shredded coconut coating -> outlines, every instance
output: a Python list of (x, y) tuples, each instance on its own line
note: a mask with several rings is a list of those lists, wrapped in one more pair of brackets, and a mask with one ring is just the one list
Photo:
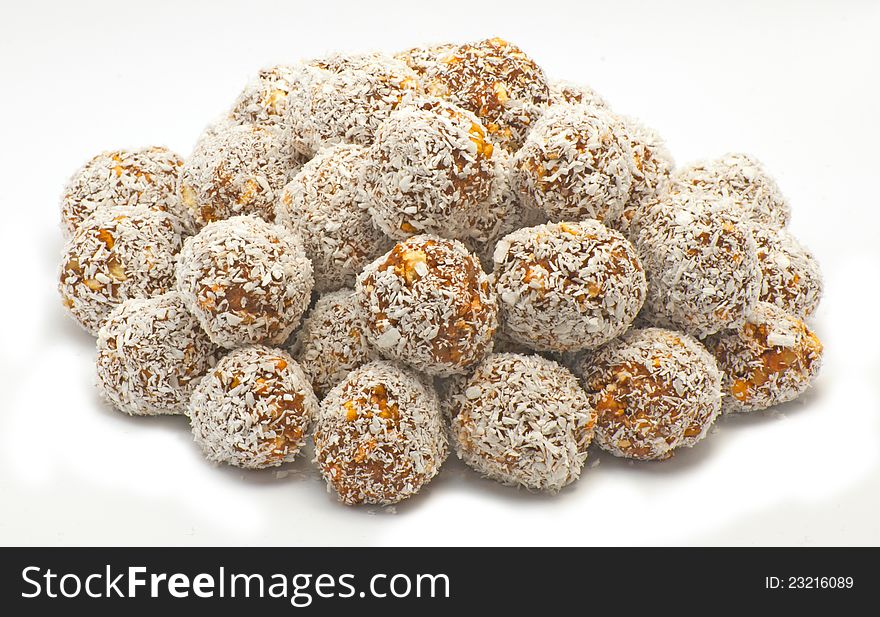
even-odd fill
[(588, 455), (588, 447), (592, 440), (596, 414), (574, 375), (557, 363), (539, 356), (508, 353), (495, 353), (483, 360), (469, 377), (456, 380), (451, 386), (448, 405), (451, 416), (451, 440), (460, 459), (483, 475), (508, 485), (521, 486), (531, 490), (555, 492), (578, 479)]
[(437, 396), (432, 386), (414, 374), (385, 361), (376, 361), (356, 369), (330, 391), (321, 404), (314, 435), (316, 461), (329, 487), (335, 490), (340, 501), (348, 505), (363, 504), (387, 505), (397, 503), (414, 495), (438, 473), (448, 453), (447, 438), (440, 411)]
[(459, 240), (481, 232), (475, 228), (478, 220), (485, 218), (491, 203), (498, 200), (503, 181), (502, 156), (489, 140), (485, 129), (476, 116), (446, 101), (424, 98), (394, 112), (379, 128), (370, 151), (371, 164), (367, 168), (366, 182), (371, 195), (368, 204), (375, 224), (391, 237), (401, 239), (420, 233), (434, 233)]
[(512, 182), (512, 172), (513, 156), (503, 150), (498, 150), (501, 155), (499, 180), (500, 188), (495, 197), (471, 223), (471, 236), (461, 240), (470, 251), (478, 256), (485, 271), (491, 272), (494, 266), (493, 257), (496, 244), (502, 237), (520, 228), (546, 223), (546, 218), (541, 211), (525, 208), (519, 200), (519, 196)]
[(601, 109), (610, 110), (610, 107), (605, 99), (594, 90), (588, 86), (564, 80), (550, 80), (549, 85), (549, 102), (551, 105), (560, 104), (583, 104)]
[(821, 368), (823, 347), (817, 336), (801, 320), (772, 304), (760, 302), (743, 326), (735, 330), (720, 333), (706, 339), (705, 344), (715, 356), (723, 375), (724, 411), (746, 412), (760, 410), (795, 399), (809, 388)]
[(743, 221), (737, 208), (728, 201), (715, 199), (706, 194), (681, 194), (668, 196), (652, 205), (640, 227), (637, 244), (648, 281), (648, 292), (643, 313), (648, 323), (681, 330), (699, 337), (742, 325), (758, 300), (761, 286), (761, 274), (756, 243), (751, 233), (752, 225)]
[(625, 133), (629, 136), (633, 159), (633, 181), (628, 199), (619, 217), (608, 223), (633, 241), (636, 237), (635, 230), (638, 226), (632, 222), (640, 219), (656, 200), (662, 197), (669, 188), (671, 174), (675, 166), (674, 159), (666, 147), (665, 142), (655, 130), (628, 116), (617, 116), (625, 127)]
[(758, 249), (758, 256), (762, 274), (762, 282), (760, 300), (773, 304), (802, 319), (806, 319), (814, 313), (820, 302), (823, 291), (823, 280), (819, 266), (810, 251), (803, 246), (787, 229), (768, 229), (756, 225), (752, 230)]
[(437, 64), (427, 64), (423, 81), (428, 94), (446, 98), (480, 118), (494, 141), (509, 151), (514, 152), (521, 146), (527, 134), (550, 100), (549, 89), (543, 70), (517, 46), (499, 38), (492, 38), (473, 43), (464, 44), (442, 53)]
[(501, 196), (488, 213), (488, 217), (476, 222), (477, 228), (483, 227), (487, 234), (484, 240), (476, 240), (472, 238), (468, 238), (461, 240), (468, 249), (478, 257), (484, 270), (488, 273), (492, 273), (494, 266), (493, 256), (498, 243), (504, 236), (518, 229), (536, 226), (547, 222), (546, 216), (540, 211), (522, 207), (515, 192), (510, 192)]
[(340, 144), (326, 148), (306, 164), (284, 189), (276, 206), (276, 221), (297, 233), (302, 239), (306, 253), (313, 265), (316, 291), (325, 292), (353, 286), (356, 278), (364, 266), (389, 250), (394, 242), (375, 226), (366, 205), (367, 199), (362, 180), (366, 166), (372, 164), (364, 147), (348, 144)]
[(788, 224), (791, 214), (791, 208), (774, 179), (766, 172), (761, 163), (749, 155), (738, 153), (729, 153), (717, 159), (698, 162), (679, 170), (674, 174), (671, 190), (680, 191), (698, 190), (707, 192), (711, 195), (730, 199), (742, 210), (744, 217), (757, 223), (776, 228), (781, 228)]
[(621, 121), (615, 116), (601, 109), (584, 105), (559, 104), (548, 107), (529, 134), (522, 148), (515, 154), (514, 179), (525, 205), (543, 210), (551, 221), (594, 219), (601, 221), (613, 221), (619, 218), (629, 198), (633, 180), (635, 163), (631, 145), (632, 140)]
[(238, 348), (225, 355), (197, 386), (190, 401), (189, 412), (194, 440), (209, 461), (253, 469), (266, 468), (293, 461), (303, 445), (310, 425), (318, 411), (318, 402), (307, 379), (295, 361), (284, 351), (259, 345)]
[(185, 242), (176, 268), (176, 287), (191, 310), (214, 343), (226, 348), (255, 343), (283, 344), (296, 327), (310, 302), (313, 283), (312, 268), (298, 236), (283, 226), (268, 223), (254, 216), (239, 216), (209, 224)]
[(237, 125), (254, 125), (275, 131), (281, 139), (283, 154), (292, 159), (294, 167), (304, 164), (309, 158), (300, 153), (286, 141), (289, 136), (287, 124), (288, 116), (288, 98), (294, 89), (301, 87), (304, 77), (304, 64), (296, 65), (278, 65), (261, 69), (257, 75), (247, 84), (237, 98), (227, 116), (229, 123)]
[(617, 456), (642, 460), (662, 460), (671, 456), (676, 447), (691, 447), (705, 437), (721, 410), (722, 401), (721, 386), (722, 378), (714, 358), (697, 340), (683, 333), (658, 328), (633, 329), (598, 350), (579, 355), (573, 363), (572, 369), (580, 378), (598, 415), (595, 434), (596, 443), (603, 449)]
[(96, 337), (102, 324), (114, 308), (129, 298), (145, 298), (164, 293), (172, 288), (176, 256), (182, 245), (180, 221), (171, 214), (142, 205), (101, 208), (83, 222), (65, 244), (60, 264), (58, 289), (64, 306), (85, 330)]
[(420, 82), (429, 75), (437, 71), (443, 57), (456, 50), (459, 45), (454, 43), (439, 43), (441, 44), (432, 45), (425, 47), (416, 47), (394, 54), (395, 58), (403, 62), (419, 76)]
[(74, 233), (84, 220), (100, 209), (117, 206), (144, 206), (151, 209), (169, 212), (179, 218), (185, 229), (192, 229), (192, 222), (186, 209), (182, 206), (177, 194), (178, 175), (183, 161), (178, 155), (164, 147), (153, 146), (134, 150), (120, 150), (104, 152), (92, 158), (72, 176), (64, 190), (61, 202), (61, 214), (64, 231), (68, 237)]
[(191, 155), (182, 168), (179, 187), (181, 200), (200, 227), (212, 222), (240, 215), (255, 214), (271, 222), (275, 216), (274, 208), (281, 191), (297, 168), (296, 163), (286, 154), (282, 138), (277, 131), (258, 126), (224, 123), (219, 126), (212, 127), (202, 134)]
[(372, 143), (376, 130), (398, 106), (404, 105), (421, 92), (417, 74), (402, 61), (379, 53), (345, 55), (335, 54), (307, 62), (302, 71), (300, 86), (292, 91), (288, 99), (287, 129), (289, 142), (301, 153), (311, 156), (322, 148), (340, 142), (368, 145)]
[(261, 69), (255, 78), (247, 84), (234, 103), (229, 116), (238, 124), (249, 124), (284, 131), (287, 113), (287, 100), (292, 90), (299, 86), (299, 77), (297, 72), (302, 67), (286, 65), (279, 65)]
[(505, 151), (498, 150), (499, 157), (496, 178), (497, 186), (492, 199), (478, 212), (476, 217), (472, 219), (470, 235), (462, 242), (485, 245), (496, 241), (501, 237), (522, 226), (523, 218), (527, 215), (519, 202), (517, 193), (512, 184), (512, 175), (513, 157)]
[(147, 299), (132, 298), (125, 301), (113, 311), (100, 329), (97, 340), (97, 383), (101, 396), (119, 410), (130, 415), (185, 414), (193, 390), (206, 371), (215, 364), (216, 348), (186, 308), (179, 294), (173, 291)]
[(370, 347), (365, 336), (361, 312), (352, 289), (344, 289), (322, 295), (308, 314), (297, 333), (291, 352), (311, 382), (316, 394), (321, 398), (334, 386), (340, 382), (353, 370), (377, 358), (377, 354)]
[(531, 348), (543, 351), (575, 351), (599, 346), (623, 333), (638, 314), (646, 295), (645, 274), (635, 249), (619, 232), (607, 228), (597, 221), (588, 219), (578, 223), (555, 223), (517, 230), (501, 239), (495, 248), (493, 277), (505, 331), (510, 338)]
[(443, 376), (464, 372), (491, 351), (493, 337), (498, 325), (496, 296), (477, 259), (459, 242), (428, 235), (419, 235), (397, 243), (392, 250), (369, 265), (358, 278), (355, 291), (362, 313), (368, 341), (384, 357), (404, 362), (416, 369), (432, 375)]

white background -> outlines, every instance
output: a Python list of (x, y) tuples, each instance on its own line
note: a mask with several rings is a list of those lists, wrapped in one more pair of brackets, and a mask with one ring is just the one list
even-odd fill
[[(677, 2), (665, 7), (622, 2), (333, 2), (253, 2), (12, 2), (0, 8), (0, 214), (0, 542), (7, 544), (766, 544), (879, 544), (880, 535), (880, 339), (876, 314), (880, 281), (878, 81), (880, 74), (880, 2)], [(57, 200), (68, 175), (101, 149), (164, 144), (187, 156), (202, 127), (223, 112), (258, 67), (339, 50), (395, 50), (423, 43), (470, 40), (498, 35), (516, 42), (542, 64), (549, 76), (588, 83), (605, 96), (616, 110), (638, 116), (661, 131), (680, 164), (737, 149), (757, 155), (774, 174), (795, 208), (791, 228), (821, 261), (827, 281), (826, 296), (813, 324), (826, 345), (826, 366), (813, 392), (775, 411), (722, 419), (706, 443), (663, 464), (635, 464), (594, 453), (581, 481), (555, 497), (526, 494), (482, 479), (453, 459), (422, 495), (390, 510), (338, 506), (305, 458), (289, 467), (287, 477), (208, 466), (192, 443), (185, 418), (129, 418), (101, 404), (93, 387), (93, 340), (64, 315), (53, 283), (61, 241)]]

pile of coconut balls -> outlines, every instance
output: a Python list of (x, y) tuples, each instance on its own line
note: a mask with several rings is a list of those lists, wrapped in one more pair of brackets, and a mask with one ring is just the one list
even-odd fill
[(759, 162), (740, 153), (677, 168), (659, 135), (636, 120), (616, 113), (589, 87), (547, 79), (542, 69), (516, 45), (496, 39), (416, 48), (390, 56), (377, 53), (337, 55), (262, 70), (221, 120), (204, 131), (187, 160), (162, 147), (105, 152), (88, 161), (69, 181), (60, 204), (67, 238), (59, 273), (59, 290), (67, 312), (97, 339), (97, 382), (104, 399), (131, 415), (186, 414), (196, 443), (209, 461), (255, 469), (292, 462), (310, 438), (322, 476), (344, 504), (393, 504), (414, 495), (439, 472), (450, 449), (474, 471), (505, 484), (554, 493), (580, 477), (591, 443), (618, 457), (659, 461), (700, 443), (721, 413), (758, 411), (794, 399), (807, 390), (820, 368), (823, 347), (806, 322), (819, 304), (823, 283), (814, 257), (787, 230), (790, 206)]

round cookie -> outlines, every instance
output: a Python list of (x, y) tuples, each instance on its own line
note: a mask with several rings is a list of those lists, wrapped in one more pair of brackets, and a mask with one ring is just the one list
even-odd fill
[(68, 236), (73, 234), (83, 221), (100, 209), (118, 206), (144, 206), (150, 209), (166, 211), (178, 217), (185, 229), (190, 230), (193, 225), (187, 210), (182, 206), (177, 194), (178, 173), (184, 162), (179, 156), (166, 148), (153, 146), (134, 150), (119, 150), (101, 153), (91, 159), (72, 176), (64, 190), (61, 202), (61, 213), (64, 230)]
[(307, 62), (302, 74), (301, 86), (291, 92), (288, 98), (287, 126), (289, 143), (304, 155), (311, 156), (322, 148), (336, 143), (347, 142), (362, 145), (371, 145), (377, 129), (397, 107), (404, 105), (421, 91), (417, 74), (401, 61), (380, 53), (347, 54), (334, 54)]
[(215, 344), (227, 348), (256, 343), (283, 344), (299, 323), (300, 318), (310, 303), (313, 284), (312, 269), (298, 236), (283, 226), (271, 224), (252, 216), (239, 216), (209, 224), (185, 243), (179, 257), (176, 270), (176, 287), (187, 306)]
[(517, 230), (498, 242), (495, 250), (493, 276), (505, 333), (515, 341), (539, 351), (576, 351), (601, 345), (624, 332), (636, 317), (646, 296), (646, 280), (638, 255), (632, 245), (618, 232), (607, 228), (597, 221), (588, 219), (578, 223), (555, 223)]
[(324, 149), (304, 165), (282, 192), (276, 207), (276, 222), (293, 230), (302, 238), (305, 251), (313, 265), (316, 291), (325, 292), (353, 286), (357, 275), (365, 265), (390, 249), (393, 243), (382, 231), (375, 227), (368, 211), (363, 178), (365, 168), (372, 163), (365, 148), (350, 144), (340, 144)]
[(297, 168), (297, 164), (286, 154), (282, 136), (276, 130), (254, 125), (238, 125), (228, 122), (208, 128), (200, 137), (189, 159), (185, 162), (180, 175), (179, 191), (181, 202), (200, 227), (212, 222), (240, 215), (255, 214), (272, 223), (275, 216), (275, 204), (281, 191)]
[(437, 99), (420, 99), (409, 106), (394, 111), (378, 129), (369, 156), (372, 162), (367, 168), (366, 182), (371, 195), (368, 205), (375, 224), (391, 237), (401, 239), (420, 233), (433, 233), (462, 240), (475, 233), (475, 222), (484, 217), (491, 203), (497, 199), (501, 190), (503, 172), (500, 153), (487, 138), (486, 130), (476, 116), (448, 102)]
[(613, 221), (619, 218), (630, 196), (634, 173), (634, 159), (629, 136), (623, 123), (615, 116), (604, 110), (586, 105), (559, 104), (548, 107), (530, 132), (522, 148), (514, 156), (514, 181), (526, 207), (543, 210), (551, 221), (575, 221), (591, 218), (601, 221)]
[(316, 461), (329, 487), (337, 493), (339, 500), (346, 504), (394, 504), (413, 496), (438, 473), (448, 453), (447, 439), (436, 394), (432, 386), (411, 373), (389, 362), (375, 361), (354, 370), (325, 397), (321, 404), (314, 435)]
[(97, 340), (97, 384), (102, 397), (118, 409), (130, 415), (185, 414), (193, 390), (206, 371), (215, 364), (216, 348), (187, 309), (178, 293), (172, 291), (152, 298), (132, 298), (125, 301), (113, 311), (100, 329)]
[(179, 220), (166, 212), (140, 205), (100, 208), (80, 225), (75, 233), (65, 244), (60, 265), (58, 288), (65, 308), (85, 330), (94, 336), (114, 308), (129, 298), (145, 298), (164, 293), (172, 288), (176, 256), (182, 245), (181, 230)]
[(415, 47), (395, 54), (394, 57), (404, 63), (422, 78), (426, 75), (436, 70), (443, 57), (450, 52), (454, 51), (459, 45), (451, 43), (442, 43), (425, 47)]
[(818, 264), (811, 253), (786, 229), (773, 229), (755, 225), (752, 231), (758, 248), (758, 257), (762, 275), (762, 282), (760, 300), (771, 303), (796, 316), (805, 319), (812, 315), (818, 306), (823, 292), (823, 280)]
[(528, 489), (555, 492), (578, 479), (588, 454), (587, 449), (591, 442), (596, 415), (575, 376), (559, 364), (539, 356), (497, 352), (485, 358), (468, 377), (456, 378), (450, 389), (448, 408), (451, 418), (450, 434), (457, 454), (462, 461), (483, 475), (505, 484), (524, 487)]
[(617, 456), (642, 460), (662, 460), (671, 456), (675, 448), (694, 445), (704, 437), (721, 410), (721, 376), (714, 358), (697, 340), (683, 333), (657, 328), (632, 330), (596, 351), (580, 355), (573, 363), (573, 371), (579, 376), (597, 414), (595, 441), (603, 449)]
[(705, 194), (669, 195), (651, 205), (641, 222), (636, 244), (648, 280), (648, 292), (642, 315), (650, 324), (678, 329), (700, 337), (743, 324), (758, 300), (761, 286), (761, 274), (756, 245), (751, 232), (751, 224), (743, 222), (738, 211), (729, 201), (719, 200)]
[(732, 200), (743, 213), (744, 218), (765, 226), (781, 228), (788, 224), (791, 214), (791, 209), (787, 200), (782, 194), (776, 182), (765, 170), (760, 162), (746, 154), (738, 153), (729, 153), (717, 159), (697, 162), (679, 170), (674, 174), (671, 190), (678, 191), (702, 191), (714, 196)]
[(359, 307), (352, 289), (343, 289), (320, 296), (297, 332), (291, 352), (311, 382), (317, 396), (322, 397), (334, 386), (345, 378), (351, 371), (372, 360), (377, 359), (377, 355), (369, 346), (365, 336)]
[(512, 155), (503, 150), (499, 150), (500, 158), (500, 172), (499, 176), (500, 188), (495, 197), (470, 224), (471, 228), (470, 236), (461, 240), (468, 249), (479, 257), (485, 271), (491, 272), (494, 266), (493, 257), (495, 247), (500, 238), (520, 228), (546, 223), (546, 218), (541, 211), (526, 208), (520, 203), (518, 194), (512, 182)]
[(236, 349), (225, 355), (199, 383), (192, 395), (189, 412), (194, 440), (209, 461), (252, 469), (266, 468), (293, 461), (303, 445), (310, 425), (318, 410), (318, 402), (305, 376), (292, 358), (280, 350), (257, 345)]
[(498, 324), (496, 296), (476, 257), (470, 254), (460, 242), (427, 235), (419, 235), (397, 243), (392, 250), (369, 265), (358, 278), (355, 291), (363, 316), (366, 338), (383, 357), (403, 362), (418, 370), (432, 375), (443, 376), (464, 372), (491, 351), (492, 339)]
[(817, 336), (801, 320), (772, 304), (761, 302), (755, 308), (744, 325), (735, 330), (719, 333), (706, 339), (705, 344), (715, 356), (722, 372), (725, 409), (729, 411), (749, 411), (762, 410), (774, 405), (794, 400), (809, 388), (821, 368), (823, 347)]
[(633, 241), (637, 236), (638, 220), (650, 209), (651, 205), (664, 195), (670, 184), (670, 175), (676, 165), (663, 140), (657, 132), (633, 118), (625, 116), (617, 116), (624, 125), (626, 133), (629, 137), (631, 150), (633, 155), (633, 181), (629, 196), (619, 217), (608, 223)]
[(230, 117), (236, 124), (245, 125), (249, 124), (284, 131), (287, 112), (287, 100), (291, 91), (299, 86), (298, 66), (284, 65), (278, 65), (261, 69), (255, 78), (247, 84), (235, 101), (230, 112)]
[(563, 80), (549, 80), (549, 96), (551, 105), (560, 104), (582, 104), (603, 109), (609, 110), (610, 108), (604, 98), (591, 88), (585, 85)]
[(472, 243), (480, 245), (494, 244), (499, 238), (520, 227), (525, 226), (524, 221), (529, 215), (520, 204), (517, 193), (512, 183), (512, 173), (513, 157), (503, 150), (499, 150), (498, 170), (497, 179), (498, 186), (493, 199), (486, 204), (471, 221), (471, 230), (469, 236), (463, 241), (467, 244)]
[(543, 70), (517, 46), (499, 38), (492, 38), (473, 43), (464, 44), (444, 52), (437, 63), (429, 66), (423, 79), (427, 93), (447, 99), (478, 116), (489, 133), (490, 138), (510, 152), (516, 151), (550, 99), (549, 90)]

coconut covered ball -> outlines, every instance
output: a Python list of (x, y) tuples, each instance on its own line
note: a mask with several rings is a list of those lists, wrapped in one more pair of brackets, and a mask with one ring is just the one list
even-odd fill
[(236, 124), (253, 125), (284, 131), (287, 113), (287, 101), (291, 91), (299, 87), (301, 66), (279, 65), (261, 69), (255, 78), (247, 84), (234, 103), (230, 112), (230, 117)]
[(58, 288), (65, 308), (85, 330), (94, 336), (114, 308), (129, 298), (145, 298), (164, 293), (172, 288), (176, 256), (182, 245), (181, 230), (179, 220), (166, 212), (152, 209), (145, 206), (121, 206), (112, 208), (100, 208), (80, 225), (72, 237), (67, 240), (62, 253)]
[(640, 226), (637, 245), (648, 280), (648, 292), (643, 315), (650, 324), (679, 329), (699, 337), (742, 325), (757, 302), (761, 287), (761, 273), (755, 241), (751, 232), (751, 224), (745, 223), (736, 208), (728, 201), (718, 200), (707, 195), (670, 195), (651, 206)]
[(513, 156), (499, 149), (501, 172), (499, 177), (500, 187), (495, 199), (490, 202), (471, 223), (470, 236), (461, 240), (469, 250), (478, 256), (485, 271), (491, 272), (494, 266), (493, 257), (496, 244), (502, 237), (519, 228), (538, 225), (546, 222), (546, 218), (541, 211), (525, 208), (521, 203), (512, 181), (512, 168)]
[(601, 95), (588, 86), (564, 80), (551, 80), (549, 83), (549, 90), (550, 104), (582, 104), (606, 110), (610, 109), (609, 105)]
[(729, 153), (717, 159), (698, 162), (679, 170), (674, 174), (672, 190), (683, 191), (694, 190), (703, 191), (711, 195), (732, 200), (741, 211), (746, 219), (762, 225), (777, 228), (784, 227), (790, 219), (791, 211), (788, 201), (782, 194), (776, 182), (765, 170), (761, 163), (752, 157), (739, 153)]
[(351, 371), (372, 360), (377, 359), (377, 355), (367, 343), (359, 307), (352, 289), (344, 289), (322, 295), (308, 314), (297, 333), (291, 352), (309, 379), (317, 395), (321, 398), (335, 385), (343, 380)]
[(100, 209), (116, 206), (144, 206), (150, 209), (168, 212), (178, 217), (187, 230), (192, 226), (188, 212), (182, 206), (177, 194), (178, 174), (184, 162), (179, 156), (166, 148), (154, 146), (135, 150), (119, 150), (102, 153), (92, 158), (74, 174), (65, 187), (61, 202), (62, 223), (67, 236), (73, 235), (83, 221)]
[(637, 120), (626, 116), (617, 116), (625, 127), (625, 132), (629, 136), (633, 159), (633, 180), (629, 196), (619, 217), (608, 223), (633, 240), (636, 236), (637, 222), (657, 199), (662, 197), (669, 188), (671, 174), (675, 165), (672, 156), (666, 147), (665, 142), (652, 128), (646, 126)]
[(706, 339), (705, 344), (715, 356), (722, 372), (725, 409), (729, 411), (755, 411), (793, 400), (809, 388), (821, 368), (823, 347), (817, 336), (801, 320), (772, 304), (761, 301), (750, 314), (745, 324), (737, 329), (720, 333)]
[(683, 333), (657, 328), (632, 330), (596, 351), (580, 355), (573, 363), (573, 371), (579, 376), (593, 406), (597, 412), (595, 440), (601, 448), (617, 456), (642, 460), (663, 460), (672, 455), (674, 448), (693, 445), (705, 436), (721, 410), (721, 376), (714, 358), (697, 340)]
[(184, 244), (176, 269), (176, 289), (180, 292), (187, 307), (191, 310), (214, 343), (226, 348), (255, 343), (283, 344), (297, 326), (310, 301), (313, 284), (312, 268), (298, 236), (283, 226), (271, 224), (252, 216), (239, 216), (209, 224)]
[(549, 89), (543, 70), (517, 46), (499, 38), (492, 38), (473, 43), (463, 44), (442, 54), (437, 64), (430, 65), (423, 79), (427, 93), (447, 99), (478, 116), (488, 131), (491, 139), (511, 152), (516, 151), (522, 144), (527, 134), (549, 101)]
[(420, 78), (437, 70), (439, 64), (444, 56), (456, 49), (459, 45), (451, 43), (443, 43), (424, 47), (416, 47), (398, 53), (393, 56), (403, 62), (418, 75)]
[(521, 486), (531, 490), (555, 492), (578, 479), (588, 454), (587, 449), (591, 442), (596, 415), (575, 376), (559, 364), (539, 356), (502, 353), (490, 355), (480, 363), (469, 377), (457, 381), (450, 394), (451, 438), (459, 458), (481, 474), (507, 485)]
[(379, 128), (370, 151), (371, 164), (367, 166), (366, 181), (371, 198), (368, 203), (375, 224), (390, 236), (401, 239), (420, 233), (433, 233), (460, 239), (473, 235), (475, 221), (483, 216), (492, 201), (498, 199), (502, 181), (501, 155), (488, 138), (485, 128), (474, 115), (448, 102), (437, 99), (421, 99), (410, 106), (396, 110)]
[(302, 74), (300, 87), (292, 91), (288, 99), (287, 126), (289, 141), (295, 149), (310, 157), (322, 148), (336, 143), (347, 142), (362, 145), (371, 145), (377, 129), (397, 107), (404, 105), (421, 91), (417, 74), (402, 61), (380, 53), (342, 55), (335, 54), (307, 62)]
[(254, 214), (273, 222), (275, 205), (281, 191), (297, 168), (296, 163), (286, 154), (281, 135), (275, 130), (253, 125), (236, 125), (228, 122), (211, 128), (201, 136), (191, 155), (182, 168), (179, 188), (181, 201), (200, 227), (208, 223), (240, 215)]
[(189, 406), (189, 413), (194, 439), (209, 461), (258, 470), (293, 461), (305, 442), (305, 436), (318, 410), (318, 402), (302, 370), (288, 354), (278, 349), (256, 345), (239, 348), (228, 353), (201, 380), (194, 391)]
[(216, 348), (187, 309), (178, 293), (172, 291), (152, 298), (134, 298), (126, 300), (113, 311), (100, 329), (97, 340), (97, 384), (102, 397), (118, 409), (130, 415), (185, 414), (193, 390), (207, 370), (214, 365)]
[(325, 292), (353, 286), (357, 275), (365, 265), (390, 249), (394, 242), (375, 226), (366, 205), (366, 196), (362, 180), (364, 170), (371, 162), (364, 147), (348, 144), (340, 144), (324, 149), (302, 168), (282, 192), (276, 208), (276, 221), (292, 230), (302, 238), (306, 253), (313, 265), (316, 291)]
[(536, 123), (522, 147), (515, 155), (514, 168), (514, 179), (525, 205), (532, 208), (543, 210), (551, 221), (594, 219), (601, 221), (613, 221), (619, 218), (630, 196), (634, 173), (634, 159), (629, 136), (623, 123), (615, 116), (601, 109), (584, 105), (551, 105)]
[(519, 203), (518, 196), (512, 184), (512, 171), (513, 157), (508, 153), (502, 150), (498, 150), (499, 155), (497, 181), (498, 185), (493, 198), (478, 212), (476, 217), (472, 218), (469, 236), (462, 241), (467, 245), (471, 243), (482, 246), (491, 245), (501, 237), (522, 226), (524, 220), (528, 215)]
[(327, 483), (345, 504), (394, 504), (413, 496), (438, 473), (448, 453), (447, 439), (436, 394), (432, 385), (420, 379), (416, 374), (385, 361), (375, 361), (354, 370), (325, 397), (321, 404), (314, 435), (316, 461)]
[(386, 358), (401, 361), (420, 371), (439, 376), (463, 373), (491, 350), (493, 336), (497, 328), (497, 303), (495, 294), (477, 259), (459, 242), (428, 235), (419, 235), (397, 243), (393, 249), (369, 265), (358, 278), (355, 291), (362, 313), (367, 339), (374, 348)]
[(823, 280), (818, 264), (809, 250), (804, 247), (787, 229), (775, 229), (756, 226), (752, 230), (758, 249), (758, 255), (762, 276), (760, 300), (777, 306), (797, 317), (805, 319), (812, 315), (818, 306), (823, 293)]
[(575, 351), (599, 346), (623, 333), (638, 314), (646, 295), (646, 279), (640, 260), (633, 246), (618, 232), (607, 228), (597, 221), (588, 219), (578, 223), (555, 223), (517, 230), (501, 239), (495, 248), (493, 277), (505, 331), (513, 340), (540, 351)]

